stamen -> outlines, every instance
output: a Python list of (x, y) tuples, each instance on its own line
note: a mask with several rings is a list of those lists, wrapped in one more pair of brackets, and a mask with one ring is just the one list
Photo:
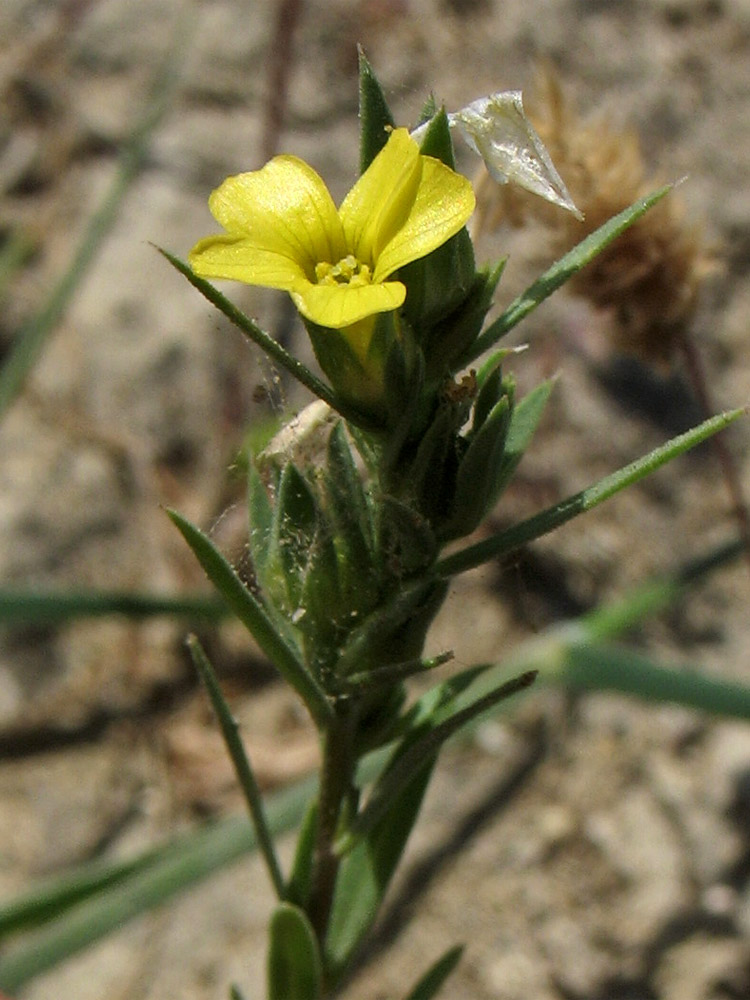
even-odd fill
[(315, 265), (315, 276), (318, 284), (336, 285), (350, 285), (354, 287), (360, 287), (371, 283), (371, 274), (369, 266), (358, 261), (354, 255), (349, 254), (337, 263), (321, 262)]

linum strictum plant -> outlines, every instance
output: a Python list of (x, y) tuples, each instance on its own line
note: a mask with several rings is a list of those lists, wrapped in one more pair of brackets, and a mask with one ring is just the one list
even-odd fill
[[(503, 364), (512, 352), (496, 347), (500, 338), (667, 192), (662, 188), (612, 219), (557, 262), (493, 321), (487, 322), (504, 263), (477, 268), (466, 225), (476, 204), (471, 183), (455, 170), (452, 133), (462, 135), (499, 182), (519, 183), (567, 211), (577, 212), (541, 141), (524, 115), (519, 93), (496, 94), (451, 115), (429, 103), (414, 133), (396, 125), (371, 66), (360, 58), (361, 176), (337, 209), (319, 174), (294, 155), (276, 156), (260, 170), (227, 178), (210, 196), (209, 208), (224, 232), (200, 240), (185, 263), (168, 253), (167, 258), (238, 327), (318, 398), (249, 463), (248, 498), (253, 585), (248, 587), (207, 537), (175, 511), (170, 514), (212, 581), (306, 707), (319, 732), (322, 751), (318, 789), (300, 829), (291, 871), (282, 871), (253, 772), (204, 652), (191, 636), (190, 651), (211, 696), (241, 783), (278, 902), (270, 921), (267, 979), (270, 1000), (309, 1000), (336, 996), (372, 925), (410, 834), (441, 748), (449, 737), (483, 713), (534, 683), (534, 668), (488, 686), (486, 665), (459, 671), (417, 698), (409, 697), (406, 681), (450, 660), (451, 652), (423, 653), (428, 628), (445, 598), (452, 576), (510, 551), (589, 509), (738, 417), (740, 410), (715, 418), (593, 486), (481, 542), (456, 547), (456, 542), (473, 532), (499, 501), (538, 425), (553, 384), (544, 382), (519, 400)], [(216, 290), (206, 278), (232, 279), (287, 292), (304, 323), (325, 380), (301, 363)], [(432, 998), (459, 958), (460, 949), (450, 949), (403, 996)]]

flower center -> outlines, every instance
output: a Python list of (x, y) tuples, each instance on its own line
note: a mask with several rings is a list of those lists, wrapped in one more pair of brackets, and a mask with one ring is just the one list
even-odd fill
[(371, 272), (369, 266), (360, 262), (354, 255), (349, 254), (337, 263), (319, 262), (315, 267), (315, 276), (318, 284), (333, 285), (349, 285), (353, 287), (360, 287), (371, 283)]

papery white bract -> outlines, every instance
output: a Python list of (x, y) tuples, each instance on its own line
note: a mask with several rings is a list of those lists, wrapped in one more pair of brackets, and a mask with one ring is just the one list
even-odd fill
[[(500, 184), (512, 182), (569, 211), (579, 219), (584, 218), (574, 203), (562, 179), (555, 168), (541, 139), (524, 113), (521, 91), (508, 91), (493, 94), (476, 100), (457, 112), (447, 115), (451, 128), (457, 128), (465, 141), (484, 161), (490, 175)], [(427, 125), (422, 125), (411, 135), (418, 139)]]

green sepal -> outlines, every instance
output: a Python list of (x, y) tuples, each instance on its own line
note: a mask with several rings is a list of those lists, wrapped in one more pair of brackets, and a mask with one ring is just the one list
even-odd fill
[(472, 434), (477, 433), (502, 396), (508, 396), (512, 405), (515, 394), (515, 381), (512, 375), (503, 379), (501, 363), (508, 352), (497, 352), (491, 367), (479, 372), (476, 377), (477, 393), (472, 416)]
[(337, 423), (329, 436), (327, 463), (322, 479), (325, 488), (339, 561), (339, 576), (342, 593), (355, 609), (368, 609), (376, 603), (380, 589), (379, 575), (374, 562), (374, 528), (369, 504), (342, 424)]
[(429, 332), (425, 350), (427, 361), (427, 376), (429, 380), (442, 378), (447, 373), (451, 374), (464, 366), (457, 362), (474, 342), (479, 335), (487, 315), (493, 303), (493, 297), (506, 263), (507, 258), (498, 262), (493, 268), (481, 270), (475, 274), (468, 292), (458, 306), (451, 314), (439, 319)]
[(334, 984), (342, 975), (376, 918), (380, 905), (405, 848), (409, 836), (417, 819), (425, 791), (431, 776), (433, 761), (426, 760), (420, 770), (392, 801), (379, 822), (370, 832), (342, 861), (338, 873), (324, 950), (326, 967)]
[[(512, 477), (538, 426), (555, 383), (554, 378), (541, 383), (523, 397), (513, 408), (502, 460), (497, 467), (489, 499), (490, 507), (495, 504)], [(510, 383), (506, 382), (506, 386), (510, 389)]]
[(331, 668), (337, 656), (337, 650), (348, 629), (352, 607), (343, 599), (340, 586), (337, 554), (332, 536), (327, 528), (323, 527), (317, 534), (309, 554), (309, 559), (300, 601), (300, 613), (297, 626), (306, 640), (305, 646), (308, 661), (314, 673), (322, 677), (320, 672)]
[(405, 1000), (433, 1000), (462, 957), (464, 946), (458, 945), (450, 948), (433, 964), (414, 986)]
[(392, 346), (386, 361), (385, 372), (385, 394), (388, 430), (382, 454), (382, 469), (391, 469), (398, 463), (404, 444), (419, 434), (422, 428), (425, 402), (423, 391), (425, 368), (425, 359), (413, 335), (410, 325), (403, 319), (400, 323), (401, 337)]
[(355, 423), (369, 422), (371, 428), (382, 424), (384, 420), (386, 385), (385, 371), (388, 357), (394, 342), (398, 340), (397, 319), (395, 312), (387, 312), (362, 320), (362, 324), (371, 323), (372, 330), (366, 355), (361, 358), (354, 349), (347, 335), (349, 329), (333, 329), (320, 326), (302, 317), (319, 364), (328, 377), (338, 397), (345, 406), (356, 411), (358, 418)]
[(380, 84), (376, 77), (371, 65), (360, 47), (359, 52), (359, 105), (360, 127), (360, 172), (364, 173), (375, 157), (386, 144), (391, 129), (395, 128), (395, 122)]
[(306, 915), (300, 908), (285, 902), (278, 905), (271, 918), (269, 932), (270, 939), (268, 959), (268, 1000), (320, 1000), (322, 989), (322, 965), (317, 941), (312, 927)]
[(314, 848), (316, 843), (318, 814), (317, 799), (312, 799), (300, 826), (297, 841), (295, 855), (287, 887), (286, 900), (306, 910), (309, 899), (312, 880)]
[(274, 547), (277, 553), (287, 592), (288, 609), (293, 613), (301, 606), (303, 586), (312, 547), (315, 539), (319, 533), (321, 518), (314, 495), (306, 480), (293, 463), (288, 462), (282, 471), (279, 483), (272, 534)]
[(494, 506), (506, 439), (511, 421), (511, 404), (508, 396), (503, 396), (497, 403), (478, 431), (472, 438), (459, 466), (454, 495), (454, 514), (448, 525), (441, 530), (441, 540), (445, 541), (470, 534), (482, 521)]
[(424, 433), (413, 460), (408, 466), (408, 486), (417, 508), (423, 516), (439, 529), (442, 523), (452, 513), (455, 482), (462, 445), (458, 432), (468, 416), (472, 400), (467, 396), (454, 401), (442, 400), (431, 423)]
[(437, 103), (433, 93), (431, 93), (422, 106), (416, 124), (415, 129), (427, 123), (434, 117), (438, 110)]
[[(448, 118), (443, 107), (438, 111), (433, 113), (429, 124), (426, 129), (420, 145), (420, 151), (422, 155), (426, 155), (439, 160), (451, 169), (455, 171), (455, 161), (454, 150)], [(434, 97), (432, 102), (434, 107)]]

